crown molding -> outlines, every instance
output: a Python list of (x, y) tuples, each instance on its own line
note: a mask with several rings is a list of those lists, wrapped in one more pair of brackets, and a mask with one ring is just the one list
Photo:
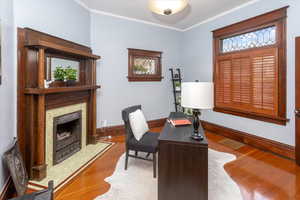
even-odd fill
[(136, 22), (154, 26), (163, 28), (177, 31), (181, 32), (184, 30), (182, 29), (181, 29), (169, 26), (156, 23), (138, 19), (124, 16), (115, 14), (108, 12), (101, 11), (94, 9), (89, 8), (85, 3), (80, 0), (74, 0), (75, 2), (87, 10), (91, 13), (93, 13), (103, 15), (109, 16), (122, 19)]
[(226, 11), (212, 17), (200, 22), (185, 29), (182, 29), (183, 32), (188, 31), (199, 26), (215, 20), (226, 15), (243, 8), (253, 4), (260, 1), (261, 0), (254, 0), (250, 1), (239, 6), (238, 6)]
[(75, 2), (87, 10), (90, 11), (90, 8), (84, 3), (80, 0), (74, 0)]
[(136, 19), (137, 18), (128, 17), (111, 13), (109, 12), (101, 11), (94, 9), (89, 8), (87, 5), (80, 0), (73, 0), (87, 10), (92, 13), (109, 16), (118, 18), (122, 19), (136, 22), (154, 26), (164, 28), (181, 32), (185, 32), (190, 30), (199, 26), (215, 20), (226, 15), (243, 8), (253, 4), (262, 0), (253, 0), (249, 2), (243, 4), (227, 11), (221, 13), (205, 20), (191, 26), (187, 28), (183, 29), (178, 28), (170, 26), (160, 24), (144, 20)]
[(159, 27), (173, 30), (182, 32), (184, 30), (182, 29), (181, 29), (169, 26), (163, 25), (160, 24), (147, 21), (134, 18), (118, 15), (111, 13), (97, 10), (93, 9), (90, 9), (91, 12), (97, 14), (109, 16), (122, 19), (132, 21), (141, 23), (145, 24)]

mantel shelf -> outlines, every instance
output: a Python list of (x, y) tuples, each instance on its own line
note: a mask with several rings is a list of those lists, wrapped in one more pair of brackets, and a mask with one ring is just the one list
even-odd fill
[(92, 85), (94, 86), (85, 86), (67, 87), (63, 87), (45, 88), (26, 88), (24, 93), (26, 94), (37, 95), (42, 95), (56, 93), (77, 92), (76, 91), (94, 90), (95, 90), (101, 87), (102, 86), (96, 85)]
[(56, 51), (79, 56), (96, 60), (101, 58), (100, 56), (89, 53), (88, 52), (72, 48), (71, 48), (57, 44), (46, 41), (41, 40), (37, 40), (35, 41), (28, 41), (26, 45), (28, 47), (37, 48), (41, 48), (48, 49)]

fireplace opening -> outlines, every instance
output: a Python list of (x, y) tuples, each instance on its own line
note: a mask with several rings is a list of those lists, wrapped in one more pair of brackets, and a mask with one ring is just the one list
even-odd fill
[(76, 112), (64, 115), (54, 118), (53, 145), (53, 165), (59, 164), (61, 162), (73, 155), (77, 152), (81, 150), (81, 146), (82, 140), (81, 142), (82, 134), (82, 111), (77, 111), (79, 112)]

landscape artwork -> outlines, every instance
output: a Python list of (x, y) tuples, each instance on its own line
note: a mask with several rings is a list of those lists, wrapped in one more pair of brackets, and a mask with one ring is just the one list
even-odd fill
[(134, 63), (133, 70), (134, 74), (144, 75), (148, 75), (155, 74), (156, 72), (155, 70), (156, 64), (154, 59), (142, 58), (136, 58), (134, 59)]

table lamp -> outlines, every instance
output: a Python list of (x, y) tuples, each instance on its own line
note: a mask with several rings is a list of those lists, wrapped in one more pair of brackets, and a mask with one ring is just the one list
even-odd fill
[(193, 109), (193, 120), (194, 132), (192, 136), (193, 140), (199, 140), (203, 139), (203, 137), (199, 132), (199, 128), (200, 122), (199, 117), (201, 114), (200, 110), (203, 109), (212, 109), (214, 106), (214, 84), (211, 82), (184, 82), (186, 83), (182, 83), (181, 104), (182, 107), (187, 108)]

